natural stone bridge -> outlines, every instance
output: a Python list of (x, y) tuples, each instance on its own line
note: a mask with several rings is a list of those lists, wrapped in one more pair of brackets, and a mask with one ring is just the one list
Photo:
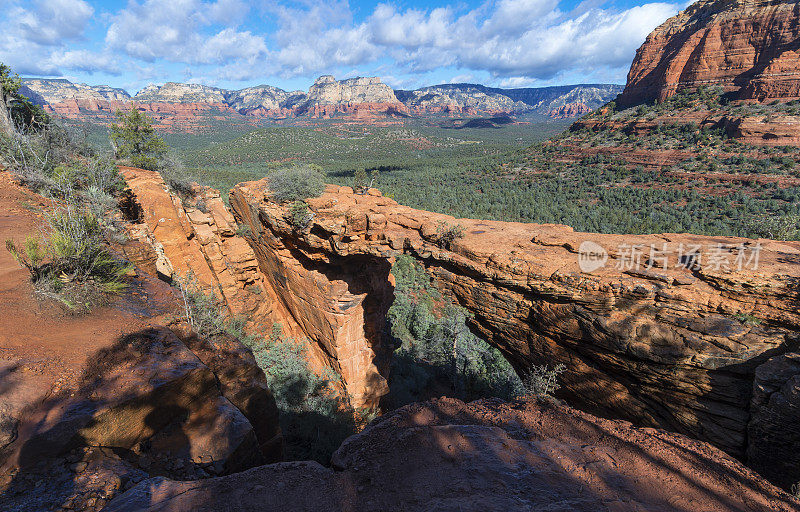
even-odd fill
[[(236, 221), (249, 227), (248, 240), (256, 255), (273, 312), (289, 332), (309, 338), (317, 349), (315, 354), (339, 372), (355, 406), (373, 406), (385, 392), (391, 351), (382, 340), (386, 313), (393, 299), (393, 281), (389, 271), (394, 257), (405, 252), (422, 262), (437, 285), (473, 314), (470, 327), (502, 352), (521, 374), (534, 364), (563, 362), (567, 367), (560, 394), (575, 406), (599, 414), (681, 432), (710, 442), (779, 480), (800, 479), (792, 445), (800, 441), (797, 423), (800, 388), (800, 359), (798, 355), (800, 243), (677, 234), (635, 236), (576, 233), (570, 227), (459, 219), (405, 207), (373, 190), (358, 196), (350, 188), (329, 186), (322, 197), (307, 200), (315, 216), (302, 231), (289, 225), (287, 206), (270, 201), (266, 181), (243, 183), (231, 190), (231, 204)], [(605, 265), (588, 273), (580, 270), (578, 250), (584, 241), (594, 242), (595, 251), (609, 253)], [(439, 226), (460, 224), (466, 234), (446, 247), (438, 239)]]

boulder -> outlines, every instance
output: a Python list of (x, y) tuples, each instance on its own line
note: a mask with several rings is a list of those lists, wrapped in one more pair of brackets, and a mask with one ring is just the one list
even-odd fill
[(467, 404), (451, 399), (409, 405), (375, 421), (361, 433), (346, 440), (333, 457), (333, 469), (306, 462), (268, 465), (233, 475), (194, 482), (182, 482), (161, 478), (143, 481), (108, 504), (108, 512), (167, 512), (189, 510), (200, 512), (261, 510), (334, 511), (402, 511), (455, 510), (464, 511), (557, 510), (584, 511), (610, 510), (671, 511), (796, 511), (800, 503), (717, 450), (688, 438), (651, 429), (638, 429), (624, 422), (603, 420), (546, 399), (508, 403), (497, 400), (484, 400)]

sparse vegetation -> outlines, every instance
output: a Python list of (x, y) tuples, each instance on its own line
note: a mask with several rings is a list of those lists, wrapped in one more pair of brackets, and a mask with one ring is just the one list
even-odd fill
[(379, 170), (373, 169), (369, 175), (365, 169), (358, 169), (354, 174), (354, 179), (353, 188), (355, 193), (363, 195), (367, 193), (368, 190), (374, 186), (379, 176)]
[(314, 214), (310, 210), (307, 204), (303, 201), (295, 201), (289, 206), (288, 219), (293, 228), (299, 231), (305, 228), (313, 218)]
[(449, 249), (454, 241), (464, 237), (465, 231), (464, 227), (459, 224), (449, 224), (441, 221), (437, 226), (437, 230), (436, 239), (438, 244), (445, 248)]
[(122, 237), (114, 218), (108, 214), (116, 206), (114, 196), (119, 194), (123, 187), (116, 165), (108, 159), (95, 155), (88, 145), (32, 107), (29, 101), (18, 93), (19, 77), (11, 79), (8, 67), (0, 65), (0, 75), (5, 103), (11, 102), (17, 109), (14, 130), (0, 137), (0, 162), (11, 170), (23, 184), (50, 197), (52, 206), (44, 213), (44, 224), (39, 235), (29, 235), (21, 245), (15, 240), (6, 240), (6, 248), (20, 264), (29, 271), (37, 293), (56, 299), (73, 312), (86, 312), (124, 289), (129, 265), (112, 254), (106, 241)]
[(37, 105), (33, 104), (28, 98), (18, 92), (22, 84), (20, 77), (7, 65), (0, 63), (0, 117), (0, 133), (4, 132), (3, 128), (24, 132), (28, 132), (40, 130), (50, 124), (49, 116)]
[(761, 320), (750, 313), (739, 313), (733, 316), (742, 323), (749, 326), (756, 326), (761, 324), (762, 322)]
[(235, 337), (251, 349), (259, 366), (263, 370), (280, 412), (280, 418), (288, 460), (315, 460), (323, 464), (328, 464), (331, 456), (345, 438), (355, 433), (363, 420), (360, 414), (348, 405), (347, 399), (336, 392), (335, 383), (339, 379), (331, 370), (319, 376), (308, 367), (308, 342), (284, 336), (279, 325), (274, 324), (270, 333), (248, 333), (245, 328), (245, 320), (229, 314), (224, 304), (215, 294), (205, 290), (193, 275), (175, 277), (175, 285), (180, 289), (184, 302), (184, 316), (191, 327), (199, 336), (209, 337), (223, 333)]
[(339, 379), (332, 371), (319, 376), (308, 368), (307, 345), (305, 341), (292, 339), (281, 334), (280, 326), (276, 325), (269, 337), (250, 345), (259, 365), (264, 371), (280, 412), (281, 425), (286, 446), (287, 460), (315, 460), (325, 465), (329, 464), (331, 455), (340, 445), (344, 439), (355, 433), (363, 420), (360, 414), (347, 404), (346, 400), (337, 394), (333, 383)]
[(184, 304), (184, 315), (187, 322), (199, 336), (208, 337), (218, 334), (223, 333), (233, 336), (245, 342), (253, 342), (246, 333), (244, 327), (245, 321), (241, 318), (237, 318), (230, 315), (224, 303), (215, 293), (205, 291), (195, 276), (191, 274), (174, 276), (173, 281), (175, 286), (180, 290)]

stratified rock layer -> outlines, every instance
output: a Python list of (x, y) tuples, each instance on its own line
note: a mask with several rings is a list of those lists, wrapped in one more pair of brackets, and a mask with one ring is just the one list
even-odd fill
[(377, 77), (362, 77), (339, 80), (327, 75), (318, 78), (308, 91), (285, 91), (276, 87), (262, 85), (233, 91), (195, 84), (170, 83), (147, 86), (132, 97), (126, 91), (109, 87), (74, 84), (64, 79), (25, 79), (22, 92), (50, 112), (67, 118), (92, 119), (108, 123), (117, 109), (127, 110), (135, 106), (150, 113), (163, 131), (178, 128), (189, 130), (209, 128), (207, 118), (225, 119), (239, 116), (279, 119), (294, 117), (329, 118), (334, 116), (347, 118), (406, 117), (411, 114), (426, 115), (451, 114), (476, 115), (522, 113), (532, 111), (547, 115), (558, 110), (564, 115), (579, 115), (580, 111), (564, 106), (581, 103), (593, 109), (611, 99), (622, 89), (619, 85), (593, 84), (537, 88), (509, 89), (488, 88), (477, 84), (445, 84), (411, 91), (393, 90)]
[(309, 462), (268, 465), (231, 476), (194, 482), (180, 482), (162, 478), (147, 480), (115, 499), (107, 508), (108, 512), (249, 511), (422, 511), (439, 510), (468, 512), (556, 510), (561, 511), (672, 511), (676, 512), (749, 510), (753, 512), (797, 510), (799, 503), (715, 449), (682, 436), (649, 429), (637, 429), (624, 422), (603, 420), (548, 400), (508, 403), (489, 399), (465, 405), (457, 400), (440, 400), (407, 406), (374, 422), (361, 433), (346, 440), (332, 458), (334, 470)]
[[(742, 458), (749, 447), (747, 433), (754, 376), (760, 364), (796, 344), (800, 318), (797, 306), (797, 281), (800, 276), (800, 243), (674, 234), (636, 236), (577, 233), (568, 227), (459, 219), (404, 207), (372, 190), (366, 195), (356, 195), (347, 187), (330, 187), (322, 197), (307, 200), (315, 216), (303, 231), (288, 224), (287, 207), (270, 201), (266, 181), (243, 183), (232, 190), (231, 204), (238, 221), (250, 227), (252, 243), (263, 274), (271, 281), (306, 332), (333, 360), (342, 355), (350, 390), (385, 375), (386, 349), (373, 334), (383, 330), (384, 313), (393, 294), (388, 265), (397, 254), (408, 253), (423, 263), (436, 283), (474, 315), (469, 325), (482, 337), (501, 350), (521, 374), (534, 364), (564, 362), (563, 395), (578, 407), (601, 414), (681, 432), (710, 442)], [(593, 252), (607, 257), (605, 265), (582, 273), (578, 255)], [(440, 240), (440, 233), (458, 224), (465, 234), (448, 245)], [(777, 437), (788, 426), (779, 423), (769, 427)], [(360, 396), (383, 388), (361, 389)]]
[(617, 101), (624, 106), (654, 100), (662, 100), (683, 88), (705, 85), (720, 85), (743, 99), (791, 98), (800, 96), (800, 8), (795, 0), (700, 0), (654, 30), (639, 49), (629, 72), (626, 88)]

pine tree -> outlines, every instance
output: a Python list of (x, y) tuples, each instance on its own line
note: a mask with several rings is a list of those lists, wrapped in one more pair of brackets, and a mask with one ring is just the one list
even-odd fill
[(158, 170), (159, 160), (167, 152), (167, 146), (163, 139), (158, 135), (152, 125), (152, 120), (138, 109), (134, 108), (126, 113), (118, 110), (116, 114), (119, 123), (110, 126), (112, 144), (118, 158), (128, 158), (133, 166), (151, 170)]

